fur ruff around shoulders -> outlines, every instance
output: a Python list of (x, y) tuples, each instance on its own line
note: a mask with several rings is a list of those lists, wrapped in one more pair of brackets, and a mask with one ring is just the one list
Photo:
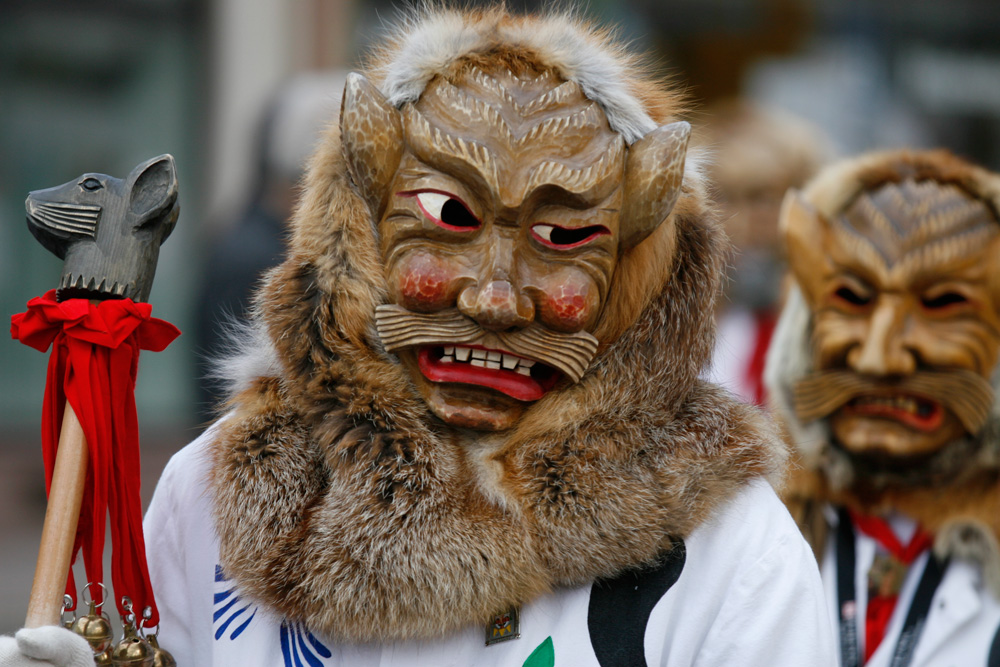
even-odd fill
[[(501, 433), (456, 430), (437, 420), (425, 406), (396, 357), (384, 350), (374, 330), (374, 307), (386, 301), (386, 286), (368, 209), (349, 181), (337, 128), (332, 127), (312, 163), (285, 262), (268, 274), (256, 301), (256, 333), (244, 345), (250, 352), (230, 362), (232, 376), (241, 378), (213, 447), (213, 495), (223, 568), (245, 594), (333, 639), (352, 642), (437, 637), (562, 586), (575, 586), (653, 561), (705, 521), (752, 478), (778, 475), (784, 463), (784, 447), (761, 414), (697, 378), (707, 361), (714, 337), (713, 312), (725, 247), (698, 173), (690, 172), (672, 216), (658, 231), (622, 257), (596, 335), (603, 345), (580, 383), (550, 393), (528, 408), (516, 428)], [(641, 107), (656, 125), (673, 120), (677, 106), (667, 91)], [(658, 89), (652, 81), (637, 79), (647, 98)], [(607, 36), (591, 30), (586, 38), (600, 44)]]

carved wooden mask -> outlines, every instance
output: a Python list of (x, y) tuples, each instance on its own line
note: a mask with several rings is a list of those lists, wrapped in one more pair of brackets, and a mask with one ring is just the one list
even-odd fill
[(813, 313), (813, 344), (815, 372), (796, 385), (796, 409), (802, 422), (828, 417), (834, 440), (854, 454), (916, 458), (934, 453), (960, 436), (977, 433), (985, 423), (994, 398), (989, 380), (1000, 353), (1000, 273), (1000, 228), (993, 209), (954, 185), (908, 179), (861, 192), (836, 219), (825, 220), (793, 190), (786, 199), (782, 219), (792, 269)]
[(554, 389), (582, 379), (599, 345), (592, 332), (606, 299), (620, 253), (642, 241), (667, 218), (679, 194), (689, 129), (685, 122), (658, 128), (630, 147), (609, 126), (602, 108), (587, 98), (576, 83), (563, 81), (551, 72), (501, 73), (474, 68), (456, 81), (435, 77), (417, 101), (395, 110), (361, 76), (351, 75), (345, 93), (341, 128), (352, 177), (376, 218), (391, 303), (378, 308), (377, 327), (386, 349), (397, 353), (433, 412), (451, 425), (495, 431), (512, 427), (526, 406)]

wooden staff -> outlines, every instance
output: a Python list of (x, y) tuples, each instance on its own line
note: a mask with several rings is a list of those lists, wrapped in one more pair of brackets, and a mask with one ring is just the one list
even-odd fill
[(50, 490), (35, 573), (25, 624), (29, 628), (59, 624), (67, 575), (71, 562), (75, 535), (81, 508), (88, 463), (87, 445), (82, 427), (75, 413), (67, 401), (61, 428), (57, 453), (50, 485)]
[[(84, 298), (95, 300), (126, 298), (139, 302), (148, 300), (161, 243), (170, 235), (178, 216), (178, 185), (174, 161), (171, 155), (162, 155), (140, 164), (123, 180), (100, 174), (87, 174), (57, 187), (30, 193), (26, 203), (28, 228), (39, 242), (65, 262), (57, 298)], [(89, 459), (86, 438), (77, 416), (67, 401), (62, 422), (38, 558), (25, 624), (26, 628), (59, 624), (81, 506)]]

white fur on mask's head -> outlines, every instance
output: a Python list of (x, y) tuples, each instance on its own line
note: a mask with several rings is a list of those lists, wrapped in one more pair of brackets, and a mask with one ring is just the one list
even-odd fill
[(419, 98), (429, 81), (451, 63), (468, 54), (487, 51), (491, 46), (500, 43), (522, 47), (536, 54), (541, 61), (556, 69), (563, 78), (578, 83), (585, 95), (603, 108), (612, 129), (622, 135), (630, 145), (657, 126), (630, 87), (634, 58), (611, 40), (595, 41), (593, 31), (582, 28), (580, 19), (567, 12), (546, 14), (529, 22), (488, 11), (472, 15), (444, 9), (424, 9), (413, 14), (399, 25), (395, 40), (401, 45), (395, 58), (379, 67), (380, 91), (396, 107)]

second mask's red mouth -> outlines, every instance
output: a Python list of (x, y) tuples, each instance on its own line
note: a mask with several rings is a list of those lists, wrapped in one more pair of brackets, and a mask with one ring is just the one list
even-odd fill
[(484, 386), (521, 401), (535, 401), (545, 395), (558, 381), (560, 372), (550, 366), (503, 351), (474, 346), (426, 346), (419, 349), (418, 362), (422, 374), (430, 381), (441, 383), (458, 383)]
[(940, 428), (944, 420), (944, 411), (940, 403), (923, 397), (904, 394), (893, 394), (891, 395), (868, 395), (856, 397), (846, 404), (843, 409), (845, 414), (856, 415), (894, 420), (914, 429), (925, 432), (932, 432)]

